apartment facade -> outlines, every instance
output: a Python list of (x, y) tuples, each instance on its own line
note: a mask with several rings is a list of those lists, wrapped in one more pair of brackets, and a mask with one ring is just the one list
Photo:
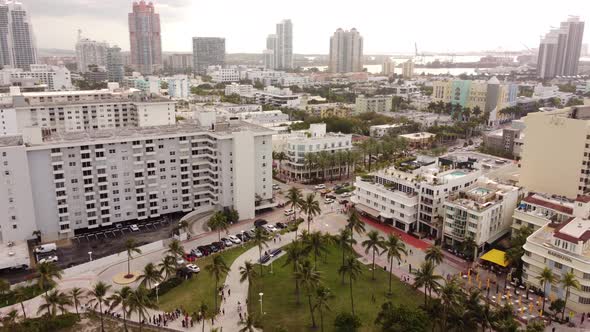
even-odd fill
[(296, 107), (300, 104), (301, 95), (293, 94), (289, 88), (284, 88), (280, 89), (273, 86), (268, 86), (262, 91), (258, 91), (254, 92), (254, 97), (257, 104), (265, 105), (269, 105), (277, 107)]
[(77, 66), (79, 72), (84, 73), (88, 72), (90, 66), (106, 67), (107, 63), (107, 54), (109, 46), (106, 42), (100, 42), (87, 38), (83, 38), (79, 37), (75, 46)]
[(190, 78), (186, 75), (176, 75), (167, 79), (168, 87), (168, 93), (170, 97), (177, 99), (188, 99), (191, 93), (190, 88)]
[(113, 82), (122, 83), (125, 77), (125, 73), (122, 54), (121, 53), (121, 48), (115, 45), (115, 46), (107, 48), (106, 63), (107, 76), (109, 82)]
[(329, 67), (329, 71), (333, 73), (338, 73), (359, 72), (363, 70), (363, 38), (355, 28), (354, 28), (349, 31), (345, 31), (339, 27), (330, 39)]
[(392, 96), (382, 95), (373, 96), (369, 97), (364, 95), (359, 95), (355, 101), (355, 113), (376, 112), (390, 112), (392, 109)]
[(414, 63), (412, 59), (410, 59), (408, 60), (402, 64), (402, 74), (403, 78), (408, 79), (412, 79), (414, 75)]
[(37, 63), (37, 52), (36, 43), (30, 18), (30, 16), (21, 2), (14, 0), (5, 0), (0, 3), (0, 65), (5, 66), (9, 66), (22, 69), (26, 71), (30, 70), (30, 65)]
[(211, 37), (193, 37), (193, 70), (198, 74), (206, 74), (208, 67), (216, 65), (221, 66), (225, 66), (225, 38)]
[(70, 71), (64, 66), (51, 66), (43, 64), (32, 64), (29, 71), (25, 71), (19, 68), (17, 69), (3, 69), (1, 72), (7, 73), (10, 77), (10, 81), (17, 81), (25, 79), (33, 80), (35, 84), (47, 85), (47, 90), (70, 90), (74, 87), (72, 85)]
[(162, 67), (162, 48), (161, 37), (160, 18), (152, 2), (147, 3), (143, 0), (133, 3), (132, 12), (128, 14), (128, 22), (130, 38), (131, 65), (143, 74), (151, 74)]
[(556, 223), (560, 223), (569, 220), (573, 215), (574, 201), (556, 197), (552, 197), (546, 194), (543, 194), (531, 192), (520, 201), (513, 213), (513, 218), (512, 227), (514, 231), (524, 227), (530, 227), (534, 232), (538, 230), (551, 222)]
[(561, 22), (560, 27), (553, 29), (542, 38), (539, 46), (537, 66), (537, 74), (539, 78), (552, 78), (556, 76), (574, 76), (578, 75), (578, 68), (583, 39), (584, 23), (578, 16), (570, 16), (565, 22)]
[(264, 62), (265, 68), (274, 69), (289, 69), (293, 68), (293, 26), (291, 20), (286, 19), (276, 24), (275, 34), (269, 35), (266, 40), (266, 48), (263, 52), (264, 56)]

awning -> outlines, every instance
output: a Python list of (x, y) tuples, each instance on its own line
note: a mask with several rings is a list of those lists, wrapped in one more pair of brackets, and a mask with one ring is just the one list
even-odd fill
[(492, 249), (480, 257), (480, 259), (491, 262), (500, 266), (505, 267), (509, 264), (506, 262), (505, 253), (505, 252), (500, 250), (494, 249)]
[(377, 210), (366, 206), (361, 204), (356, 204), (354, 207), (359, 211), (370, 215), (373, 217), (378, 218), (380, 214), (381, 213)]
[(505, 235), (510, 231), (509, 229), (505, 229), (505, 230), (499, 232), (495, 235), (489, 238), (485, 243), (492, 244)]
[(394, 217), (393, 215), (387, 212), (381, 212), (380, 215), (382, 218), (389, 219), (393, 219)]

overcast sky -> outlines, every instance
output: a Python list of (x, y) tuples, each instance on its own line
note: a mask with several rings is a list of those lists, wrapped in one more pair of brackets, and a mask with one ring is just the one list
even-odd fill
[[(413, 52), (415, 41), (420, 51), (454, 52), (488, 50), (518, 50), (524, 48), (523, 44), (531, 48), (538, 47), (539, 37), (552, 26), (556, 26), (569, 15), (577, 15), (590, 23), (590, 0), (496, 0), (492, 1), (474, 0), (413, 0), (409, 1), (377, 0), (354, 1), (350, 0), (213, 0), (161, 0), (155, 2), (161, 21), (163, 51), (191, 52), (192, 36), (217, 36), (226, 38), (227, 53), (245, 52), (258, 53), (265, 47), (265, 35), (274, 32), (276, 22), (286, 18), (291, 19), (294, 25), (294, 53), (328, 53), (330, 35), (339, 27), (346, 29), (356, 27), (364, 38), (364, 54)], [(119, 45), (126, 51), (129, 47), (127, 13), (131, 10), (132, 0), (21, 0), (30, 11), (39, 48), (52, 48), (73, 49), (78, 29), (87, 37)], [(590, 31), (586, 30), (584, 42), (590, 42)]]

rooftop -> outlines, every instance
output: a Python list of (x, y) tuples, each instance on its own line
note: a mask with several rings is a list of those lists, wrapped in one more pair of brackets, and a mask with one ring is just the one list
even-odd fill
[(548, 197), (544, 195), (536, 193), (531, 193), (521, 201), (529, 204), (539, 206), (556, 211), (562, 213), (570, 215), (574, 214), (573, 213), (573, 204), (570, 200), (553, 197)]
[(570, 242), (577, 243), (578, 241), (587, 242), (590, 238), (590, 220), (577, 217), (564, 222), (558, 226), (555, 230), (554, 237)]
[(502, 201), (504, 194), (510, 192), (514, 192), (520, 190), (516, 187), (507, 185), (503, 185), (489, 180), (482, 180), (484, 181), (479, 181), (474, 185), (458, 193), (453, 194), (449, 199), (449, 203), (458, 205), (473, 211), (481, 212), (493, 206)]
[(436, 135), (431, 133), (425, 132), (416, 132), (418, 133), (413, 133), (409, 134), (399, 135), (401, 137), (412, 140), (423, 139), (427, 139), (435, 137)]

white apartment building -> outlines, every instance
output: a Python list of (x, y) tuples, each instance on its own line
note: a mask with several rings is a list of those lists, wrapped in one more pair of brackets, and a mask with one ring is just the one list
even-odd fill
[(65, 66), (51, 66), (43, 64), (30, 64), (30, 71), (25, 71), (19, 68), (17, 69), (5, 68), (1, 72), (6, 73), (10, 81), (5, 83), (10, 84), (11, 81), (26, 79), (32, 79), (35, 84), (46, 85), (49, 90), (70, 90), (73, 88), (71, 80), (70, 72)]
[(381, 95), (369, 97), (364, 95), (360, 95), (356, 98), (355, 105), (355, 113), (376, 112), (390, 112), (392, 109), (392, 96), (385, 96)]
[(444, 204), (444, 213), (443, 240), (446, 245), (456, 246), (469, 238), (475, 242), (477, 247), (473, 257), (478, 257), (478, 253), (482, 252), (492, 244), (510, 231), (512, 222), (512, 214), (518, 202), (519, 194), (519, 187), (503, 185), (481, 177), (476, 183), (451, 195)]
[(402, 75), (404, 79), (411, 79), (414, 75), (414, 63), (412, 59), (410, 59), (405, 62), (402, 63)]
[(517, 207), (513, 212), (513, 217), (512, 228), (515, 230), (525, 227), (530, 227), (534, 232), (551, 222), (560, 223), (570, 219), (573, 215), (574, 201), (562, 198), (554, 197), (545, 194), (535, 193), (530, 193), (521, 200)]
[(239, 69), (235, 67), (223, 68), (220, 66), (209, 66), (208, 73), (211, 77), (213, 82), (217, 83), (240, 82), (240, 73)]
[(13, 89), (12, 102), (10, 108), (14, 109), (14, 116), (10, 110), (3, 121), (9, 124), (3, 124), (9, 134), (23, 133), (27, 128), (39, 128), (61, 132), (81, 132), (87, 130), (110, 129), (129, 127), (147, 127), (175, 124), (175, 101), (156, 97), (148, 97), (137, 90), (126, 90), (122, 91), (100, 90), (41, 92), (32, 92), (22, 93), (17, 89)]
[(228, 207), (236, 208), (241, 219), (253, 218), (256, 209), (272, 206), (272, 131), (250, 124), (238, 121), (219, 123), (213, 121), (180, 125), (139, 128), (112, 129), (74, 133), (53, 133), (42, 137), (40, 131), (24, 140), (21, 136), (0, 137), (0, 182), (10, 184), (0, 188), (1, 211), (7, 211), (6, 218), (0, 218), (3, 239), (15, 241), (30, 238), (33, 229), (40, 229), (45, 241), (72, 237), (80, 230), (104, 227), (119, 223), (134, 222), (162, 216), (170, 213)]
[(141, 77), (136, 78), (133, 82), (133, 84), (134, 88), (138, 89), (147, 93), (156, 95), (160, 94), (161, 84), (160, 80), (158, 77), (152, 76), (148, 76), (147, 78)]
[(234, 94), (235, 94), (246, 97), (253, 97), (253, 96), (254, 91), (256, 91), (251, 84), (245, 84), (231, 83), (231, 84), (225, 86), (225, 95), (228, 96)]
[(590, 191), (590, 106), (577, 106), (554, 111), (529, 113), (524, 119), (524, 143), (522, 147), (521, 172), (519, 180), (519, 184), (530, 191), (549, 193), (564, 196), (573, 199)]
[(190, 86), (190, 78), (186, 75), (176, 75), (167, 79), (168, 87), (168, 93), (170, 97), (177, 99), (188, 99), (191, 93)]
[(444, 203), (450, 195), (475, 183), (478, 178), (482, 174), (481, 170), (475, 168), (473, 162), (460, 162), (445, 158), (433, 158), (422, 156), (416, 160), (405, 163), (398, 169), (393, 167), (370, 174), (368, 178), (357, 178), (355, 185), (356, 189), (352, 201), (360, 212), (406, 232), (412, 232), (437, 237), (442, 237), (442, 218), (444, 214)]
[(269, 105), (277, 107), (291, 107), (296, 108), (300, 103), (301, 99), (301, 95), (297, 94), (293, 94), (289, 88), (277, 88), (273, 86), (268, 86), (262, 91), (256, 91), (254, 94), (255, 100), (257, 104), (265, 105)]
[(236, 117), (244, 121), (260, 125), (269, 124), (278, 124), (282, 123), (289, 122), (289, 115), (284, 113), (279, 110), (272, 110), (270, 111), (245, 112), (238, 113), (230, 117), (232, 118)]
[(281, 77), (278, 81), (279, 85), (288, 87), (291, 86), (298, 86), (302, 88), (310, 85), (311, 81), (309, 76), (293, 74), (285, 74), (287, 75)]
[(243, 73), (246, 75), (242, 78), (251, 80), (253, 82), (257, 82), (261, 83), (265, 86), (276, 85), (280, 85), (281, 79), (287, 75), (287, 73), (282, 71), (277, 71), (269, 69), (260, 70), (259, 68), (254, 70), (247, 70)]
[(345, 165), (335, 166), (329, 166), (324, 169), (317, 164), (311, 165), (306, 162), (306, 154), (311, 154), (324, 153), (333, 154), (339, 151), (347, 151), (352, 149), (352, 135), (348, 134), (334, 133), (326, 133), (326, 125), (322, 123), (317, 124), (311, 124), (309, 130), (293, 133), (282, 138), (282, 143), (274, 142), (273, 136), (273, 145), (282, 151), (286, 153), (289, 158), (281, 169), (288, 177), (294, 180), (303, 182), (315, 178), (322, 177), (324, 170), (327, 177), (335, 176), (340, 174), (345, 169)]
[(536, 230), (528, 239), (524, 247), (525, 253), (522, 258), (523, 262), (523, 281), (528, 285), (544, 290), (546, 297), (564, 299), (566, 290), (558, 282), (550, 283), (543, 289), (538, 279), (544, 268), (550, 268), (558, 280), (566, 273), (572, 272), (581, 285), (580, 289), (570, 288), (570, 295), (566, 304), (567, 308), (579, 312), (587, 312), (590, 308), (590, 221), (589, 217), (590, 211), (590, 196), (580, 196), (574, 200), (573, 216), (563, 221), (553, 221)]
[(110, 46), (105, 42), (99, 42), (86, 38), (82, 38), (79, 34), (78, 40), (75, 46), (76, 54), (76, 58), (78, 69), (81, 73), (85, 73), (89, 70), (88, 66), (95, 65), (95, 66), (104, 67), (107, 65), (107, 50)]
[(399, 123), (394, 124), (378, 125), (370, 126), (369, 130), (370, 136), (376, 138), (380, 138), (390, 133), (394, 133), (399, 132), (403, 127), (404, 129), (405, 125), (400, 123)]

